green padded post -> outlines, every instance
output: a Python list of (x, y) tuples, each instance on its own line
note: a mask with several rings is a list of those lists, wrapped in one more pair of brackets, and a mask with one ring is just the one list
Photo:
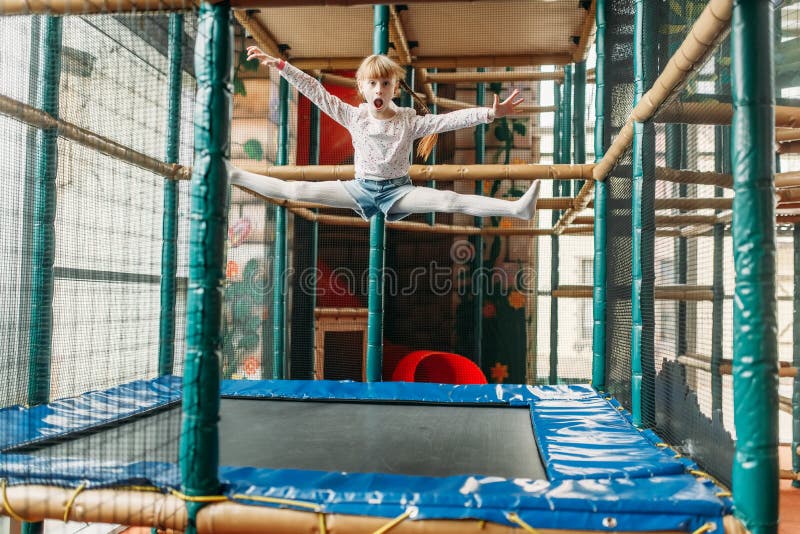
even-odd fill
[[(57, 158), (57, 131), (53, 129), (36, 130), (35, 139), (37, 157), (34, 170), (33, 217), (34, 221), (31, 266), (31, 297), (29, 346), (28, 404), (32, 406), (48, 402), (50, 394), (54, 280), (53, 271), (55, 256), (55, 222), (57, 195), (56, 188)], [(39, 41), (38, 86), (40, 90), (36, 104), (43, 112), (57, 118), (59, 114), (59, 92), (61, 65), (62, 33), (62, 18), (49, 16), (44, 19)]]
[[(386, 238), (385, 217), (382, 213), (378, 213), (370, 220), (370, 246), (368, 276), (368, 313), (366, 378), (368, 382), (382, 381), (383, 340), (384, 284), (383, 275), (385, 264), (385, 242)], [(388, 54), (390, 11), (388, 5), (374, 5), (373, 54)]]
[[(606, 291), (606, 213), (607, 193), (605, 181), (596, 181), (595, 186), (594, 213), (595, 217), (593, 232), (594, 238), (593, 301), (593, 338), (592, 383), (598, 391), (605, 391), (606, 351), (606, 310), (607, 306)], [(605, 68), (605, 0), (596, 0), (596, 31), (595, 42), (596, 56), (595, 81), (595, 114), (594, 141), (595, 163), (601, 160), (605, 150), (603, 139), (605, 124), (605, 82), (604, 78)]]
[[(654, 422), (655, 371), (654, 366), (654, 268), (655, 214), (654, 209), (655, 187), (655, 128), (653, 123), (635, 123), (632, 150), (633, 171), (632, 188), (632, 330), (631, 338), (632, 356), (632, 418), (635, 426), (651, 426)], [(657, 42), (651, 37), (657, 33), (657, 16), (656, 6), (643, 0), (636, 0), (634, 22), (634, 107), (651, 86), (657, 75)]]
[[(163, 197), (164, 211), (162, 218), (162, 258), (160, 287), (161, 301), (159, 343), (159, 375), (167, 375), (173, 373), (174, 357), (176, 287), (177, 259), (178, 209), (178, 183), (174, 180), (165, 180)], [(180, 140), (180, 123), (182, 76), (182, 43), (184, 19), (182, 14), (174, 13), (169, 15), (169, 41), (168, 45), (169, 71), (167, 130), (165, 153), (167, 163), (178, 163)]]
[(735, 403), (734, 422), (738, 437), (732, 475), (735, 512), (752, 534), (775, 534), (778, 526), (779, 480), (778, 449), (778, 379), (777, 314), (775, 297), (776, 252), (774, 190), (774, 137), (773, 8), (770, 0), (735, 0), (730, 35), (732, 58), (732, 100), (733, 106), (731, 158), (734, 183), (734, 215), (732, 232), (735, 271), (733, 377)]
[[(549, 371), (548, 384), (556, 384), (558, 379), (558, 299), (552, 296), (552, 291), (558, 288), (559, 282), (559, 239), (557, 235), (551, 235), (551, 269), (550, 330), (549, 343), (550, 347), (549, 360)], [(561, 96), (562, 84), (554, 83), (554, 105), (556, 109), (553, 126), (553, 164), (561, 163), (562, 153), (562, 146), (561, 132), (563, 120), (563, 113)], [(554, 180), (552, 185), (554, 198), (561, 196), (561, 180)], [(552, 224), (555, 225), (558, 221), (560, 214), (560, 210), (552, 210)]]
[[(800, 224), (796, 223), (793, 228), (793, 258), (794, 262), (793, 307), (793, 367), (800, 368)], [(796, 376), (793, 381), (792, 406), (792, 468), (795, 473), (800, 472), (800, 455), (797, 451), (800, 446), (800, 377)], [(800, 487), (800, 481), (792, 480), (792, 487)]]
[[(53, 270), (55, 258), (55, 221), (57, 197), (56, 186), (57, 162), (57, 131), (53, 129), (41, 129), (33, 133), (36, 158), (33, 164), (32, 211), (33, 227), (32, 231), (30, 317), (28, 340), (28, 404), (32, 406), (48, 402), (50, 394), (54, 281)], [(33, 68), (36, 74), (36, 87), (40, 87), (35, 104), (38, 108), (56, 118), (59, 114), (59, 92), (61, 65), (62, 35), (62, 18), (48, 16), (41, 19), (36, 46), (38, 50), (37, 63)], [(24, 534), (38, 534), (44, 531), (42, 522), (23, 522), (21, 530)]]
[[(483, 339), (483, 316), (484, 294), (486, 287), (483, 265), (483, 254), (484, 240), (482, 235), (475, 235), (470, 238), (475, 250), (472, 272), (472, 281), (471, 288), (473, 299), (473, 361), (483, 370), (483, 353), (482, 349)], [(484, 164), (486, 144), (486, 124), (478, 124), (475, 129), (475, 164)], [(476, 107), (484, 106), (485, 100), (485, 83), (477, 83), (476, 88)], [(483, 195), (484, 181), (476, 181), (474, 185), (474, 194)], [(474, 226), (482, 229), (484, 220), (480, 217), (474, 217)], [(484, 68), (479, 68), (477, 72), (485, 72)]]
[[(275, 241), (273, 273), (273, 344), (272, 379), (281, 379), (285, 378), (286, 356), (286, 341), (287, 257), (288, 252), (287, 239), (287, 210), (285, 206), (276, 206), (275, 233)], [(279, 84), (279, 123), (276, 165), (282, 166), (288, 164), (288, 126), (289, 88), (288, 81), (281, 76)]]
[[(181, 489), (184, 494), (191, 496), (219, 495), (220, 489), (218, 477), (219, 455), (219, 439), (218, 430), (220, 387), (219, 355), (222, 349), (222, 325), (229, 190), (224, 160), (228, 155), (231, 113), (232, 33), (230, 22), (230, 5), (227, 0), (216, 4), (202, 3), (198, 11), (195, 62), (197, 86), (194, 135), (195, 151), (191, 191), (191, 213), (187, 310), (186, 349), (183, 384), (182, 420), (180, 446)], [(187, 534), (196, 534), (196, 516), (203, 503), (187, 502), (188, 517)]]
[[(586, 137), (585, 133), (586, 129), (585, 124), (586, 102), (586, 63), (582, 61), (574, 64), (573, 85), (573, 119), (574, 141), (574, 155), (573, 162), (577, 164), (584, 164), (586, 161)], [(583, 186), (584, 180), (576, 181), (575, 188), (576, 194)]]

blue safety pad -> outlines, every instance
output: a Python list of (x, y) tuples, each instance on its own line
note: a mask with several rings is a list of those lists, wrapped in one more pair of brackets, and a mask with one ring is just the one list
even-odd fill
[(80, 396), (58, 400), (51, 403), (28, 408), (20, 406), (14, 406), (0, 409), (0, 449), (5, 449), (12, 445), (21, 445), (44, 439), (48, 439), (97, 426), (149, 411), (179, 401), (181, 397), (181, 378), (173, 376), (165, 376), (150, 380), (140, 380), (111, 388), (107, 390), (89, 392)]
[[(223, 381), (222, 396), (239, 398), (306, 399), (354, 402), (404, 402), (528, 406), (549, 481), (479, 476), (434, 477), (220, 467), (220, 479), (227, 497), (251, 505), (278, 506), (251, 500), (247, 497), (270, 497), (313, 503), (326, 513), (395, 517), (412, 508), (415, 519), (479, 519), (510, 525), (508, 514), (513, 511), (535, 528), (564, 528), (606, 531), (695, 530), (709, 521), (722, 530), (722, 516), (731, 512), (731, 500), (717, 497), (719, 487), (684, 473), (692, 462), (673, 458), (673, 452), (656, 447), (658, 435), (636, 430), (617, 402), (599, 396), (590, 386), (452, 385), (409, 383), (368, 383), (316, 381)], [(0, 410), (0, 442), (5, 447), (85, 429), (169, 404), (180, 398), (180, 378), (165, 377), (149, 381), (141, 381), (29, 409), (16, 407)], [(42, 458), (17, 454), (0, 454), (0, 476), (13, 484), (44, 484), (73, 487), (85, 482), (89, 488), (116, 486), (154, 486), (164, 489), (180, 487), (180, 472), (175, 464), (148, 462), (122, 464), (82, 459)]]

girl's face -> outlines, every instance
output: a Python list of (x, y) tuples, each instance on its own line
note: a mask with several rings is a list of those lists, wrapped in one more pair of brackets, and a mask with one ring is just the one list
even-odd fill
[(393, 77), (389, 78), (368, 78), (359, 82), (361, 92), (370, 107), (370, 110), (379, 115), (389, 109), (389, 104), (397, 89), (397, 80)]

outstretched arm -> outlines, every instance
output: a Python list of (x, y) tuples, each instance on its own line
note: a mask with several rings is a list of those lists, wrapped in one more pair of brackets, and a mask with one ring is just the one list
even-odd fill
[(247, 48), (248, 56), (247, 60), (258, 59), (263, 65), (276, 67), (284, 78), (297, 88), (297, 90), (318, 106), (321, 110), (343, 126), (348, 127), (352, 118), (357, 112), (357, 108), (346, 103), (328, 92), (319, 81), (281, 59), (275, 58), (265, 53), (255, 46)]
[(484, 107), (471, 108), (438, 115), (429, 114), (422, 116), (416, 116), (414, 120), (414, 137), (422, 137), (432, 134), (475, 126), (479, 124), (492, 122), (495, 118), (499, 118), (517, 112), (516, 107), (523, 102), (523, 98), (514, 99), (520, 93), (517, 89), (505, 100), (500, 103), (497, 94), (494, 95), (494, 102), (492, 108)]

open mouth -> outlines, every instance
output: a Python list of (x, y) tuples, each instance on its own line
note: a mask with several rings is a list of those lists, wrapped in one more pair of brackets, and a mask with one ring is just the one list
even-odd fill
[(382, 109), (384, 105), (384, 101), (380, 98), (376, 98), (373, 102), (374, 107), (378, 110)]

